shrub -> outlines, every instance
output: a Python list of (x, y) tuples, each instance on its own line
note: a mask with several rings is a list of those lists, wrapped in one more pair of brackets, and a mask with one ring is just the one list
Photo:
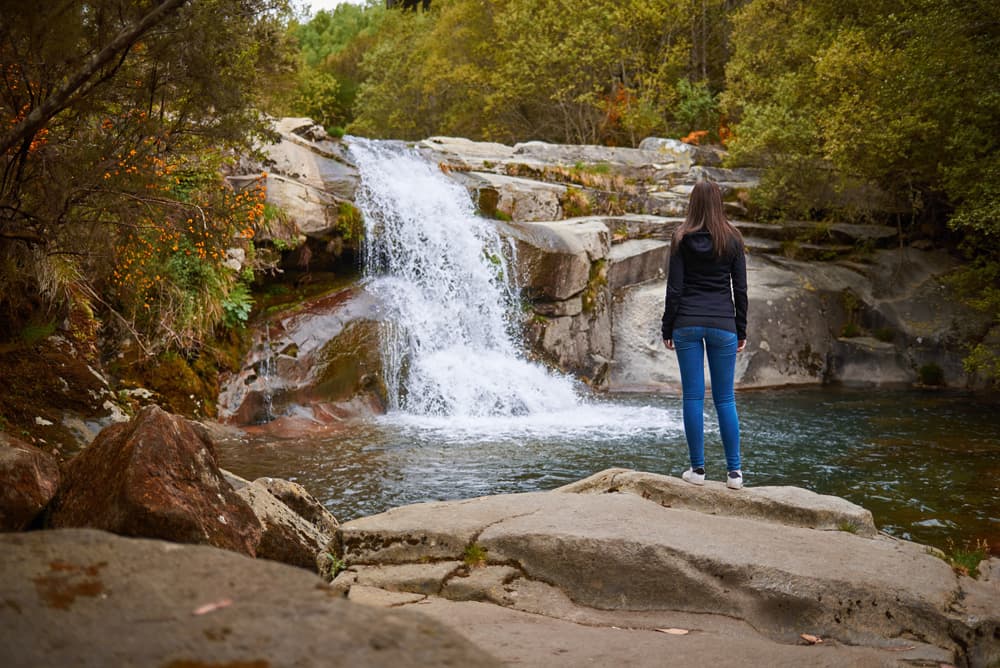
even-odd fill
[(949, 538), (947, 551), (945, 555), (945, 559), (957, 573), (974, 577), (978, 577), (978, 565), (989, 556), (989, 546), (983, 538), (971, 542), (967, 541), (960, 546), (955, 545)]

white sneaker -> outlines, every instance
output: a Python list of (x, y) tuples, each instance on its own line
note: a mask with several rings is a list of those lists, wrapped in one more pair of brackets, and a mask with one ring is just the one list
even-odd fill
[(735, 470), (728, 473), (726, 484), (729, 489), (741, 489), (743, 485), (743, 479), (741, 470)]
[(705, 472), (704, 468), (692, 469), (690, 468), (683, 472), (681, 477), (685, 481), (695, 485), (702, 486), (705, 482)]

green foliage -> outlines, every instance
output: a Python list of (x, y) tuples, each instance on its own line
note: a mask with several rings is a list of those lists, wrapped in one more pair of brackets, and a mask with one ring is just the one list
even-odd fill
[(598, 305), (601, 292), (607, 285), (607, 261), (603, 258), (592, 263), (590, 269), (588, 283), (581, 296), (583, 312), (591, 314)]
[(979, 564), (990, 556), (988, 543), (983, 539), (979, 539), (971, 542), (967, 541), (959, 546), (949, 539), (948, 550), (943, 557), (957, 573), (977, 578), (979, 574), (978, 569)]
[(876, 339), (883, 342), (890, 343), (894, 342), (896, 335), (895, 330), (890, 327), (884, 326), (876, 329), (873, 334)]
[(852, 322), (848, 322), (841, 328), (840, 336), (844, 338), (854, 338), (862, 336), (863, 332), (859, 325)]
[(974, 345), (963, 361), (963, 365), (966, 371), (971, 374), (978, 374), (995, 385), (1000, 384), (1000, 348), (980, 342)]
[(249, 288), (245, 282), (242, 280), (234, 284), (222, 301), (222, 306), (225, 316), (225, 324), (229, 327), (235, 327), (245, 325), (248, 319), (254, 303)]
[[(951, 274), (947, 280), (948, 284), (956, 290), (966, 304), (990, 317), (992, 321), (992, 329), (996, 330), (1000, 325), (1000, 253), (990, 253), (989, 238), (974, 230), (969, 232), (963, 244), (966, 254), (973, 259)], [(1000, 341), (988, 336), (985, 340), (974, 343), (963, 363), (966, 371), (971, 374), (977, 374), (989, 383), (996, 385), (1000, 384)], [(977, 247), (976, 241), (982, 242)]]
[(592, 213), (592, 204), (588, 196), (587, 192), (577, 188), (568, 187), (564, 195), (561, 200), (564, 216), (567, 218), (587, 216)]
[[(42, 128), (0, 158), (0, 310), (3, 322), (24, 318), (24, 303), (33, 308), (66, 306), (77, 293), (122, 316), (104, 320), (130, 330), (148, 354), (165, 347), (194, 348), (224, 319), (222, 305), (239, 276), (224, 266), (227, 248), (238, 247), (253, 258), (252, 237), (261, 224), (263, 189), (238, 194), (221, 177), (220, 170), (249, 153), (268, 129), (260, 107), (267, 104), (270, 85), (291, 70), (283, 24), (291, 14), (286, 0), (203, 0), (183, 4), (133, 43), (124, 45), (109, 64), (91, 72), (92, 78), (72, 94)], [(5, 69), (0, 85), (0, 103), (5, 125), (41, 108), (52, 92), (92, 62), (92, 55), (108, 47), (113, 36), (139, 22), (151, 5), (120, 0), (93, 0), (70, 3), (31, 3), (5, 14), (0, 34), (0, 61)]]
[(858, 533), (859, 528), (854, 522), (847, 520), (843, 520), (838, 525), (838, 530), (849, 533), (854, 534)]
[(346, 563), (336, 555), (330, 552), (325, 551), (318, 554), (317, 559), (317, 564), (321, 577), (328, 582), (333, 580), (338, 574), (346, 569)]
[[(356, 120), (347, 128), (352, 133), (413, 139), (439, 133), (513, 142), (528, 139), (582, 143), (634, 144), (652, 133), (666, 134), (676, 119), (679, 80), (692, 78), (711, 91), (721, 89), (732, 2), (709, 0), (692, 12), (690, 3), (673, 0), (589, 0), (577, 3), (539, 3), (532, 0), (435, 0), (428, 12), (404, 13), (388, 10), (371, 39), (361, 66), (361, 84), (354, 110)], [(692, 104), (686, 111), (697, 116), (704, 110)]]
[(487, 556), (488, 550), (477, 543), (472, 543), (465, 548), (463, 555), (463, 560), (466, 566), (470, 568), (485, 566), (487, 562)]
[(311, 68), (303, 68), (300, 73), (296, 94), (291, 105), (291, 112), (297, 115), (308, 117), (327, 128), (334, 128), (344, 123), (346, 119), (346, 113), (342, 106), (342, 102), (339, 96), (340, 88), (338, 81), (331, 73)]
[(677, 134), (684, 135), (701, 130), (708, 131), (710, 138), (718, 140), (718, 129), (720, 125), (720, 114), (718, 102), (718, 96), (712, 93), (706, 82), (692, 82), (685, 78), (677, 81), (677, 87), (679, 100), (677, 105), (675, 125)]
[(881, 211), (897, 212), (909, 225), (930, 224), (940, 229), (952, 207), (959, 212), (952, 225), (992, 231), (995, 239), (997, 224), (997, 180), (988, 167), (997, 164), (998, 129), (996, 72), (1000, 66), (1000, 32), (981, 28), (997, 18), (998, 9), (962, 0), (887, 0), (875, 2), (821, 0), (807, 3), (790, 0), (753, 0), (736, 13), (723, 107), (729, 117), (738, 121), (731, 146), (735, 162), (767, 167), (762, 188), (754, 193), (757, 203), (775, 212), (799, 216), (835, 212), (839, 218), (865, 218)]
[(335, 229), (345, 241), (361, 241), (364, 236), (364, 221), (361, 211), (349, 201), (342, 201), (338, 205), (337, 221), (335, 225)]
[(316, 67), (324, 64), (330, 57), (342, 52), (360, 35), (371, 32), (377, 25), (384, 13), (383, 2), (369, 2), (363, 6), (347, 2), (337, 5), (332, 11), (318, 11), (309, 22), (301, 25), (293, 25), (291, 31), (300, 48), (302, 57), (307, 66)]

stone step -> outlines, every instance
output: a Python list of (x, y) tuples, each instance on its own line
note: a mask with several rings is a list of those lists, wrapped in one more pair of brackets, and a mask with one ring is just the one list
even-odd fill
[(607, 277), (609, 287), (614, 290), (651, 280), (664, 277), (666, 264), (670, 249), (670, 243), (657, 239), (634, 239), (613, 245), (608, 256), (609, 265)]
[(625, 240), (638, 239), (658, 239), (664, 241), (669, 241), (674, 229), (683, 222), (684, 218), (675, 216), (661, 216), (650, 214), (632, 214), (609, 216), (604, 219), (612, 233), (612, 241), (617, 244)]
[(744, 236), (744, 243), (747, 250), (752, 253), (755, 252), (773, 254), (782, 252), (782, 243), (776, 240), (752, 236)]
[(733, 219), (733, 224), (746, 236), (753, 236), (781, 241), (796, 241), (821, 245), (857, 245), (867, 243), (879, 248), (892, 246), (897, 238), (897, 230), (891, 226), (838, 223), (832, 224), (808, 221), (787, 221), (779, 223), (757, 223)]

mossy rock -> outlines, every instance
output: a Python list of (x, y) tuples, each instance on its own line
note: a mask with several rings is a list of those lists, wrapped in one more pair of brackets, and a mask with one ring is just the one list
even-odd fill
[(328, 342), (319, 353), (317, 361), (322, 367), (322, 372), (311, 391), (325, 400), (334, 401), (346, 400), (365, 392), (375, 392), (384, 396), (384, 388), (381, 381), (382, 369), (379, 347), (379, 326), (377, 322), (366, 320), (361, 320), (350, 323), (335, 337)]

